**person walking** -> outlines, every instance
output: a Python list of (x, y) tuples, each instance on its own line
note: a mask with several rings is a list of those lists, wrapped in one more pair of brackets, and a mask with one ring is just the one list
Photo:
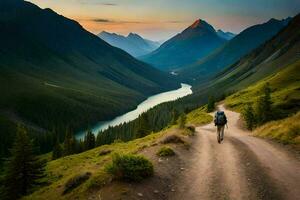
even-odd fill
[(224, 137), (224, 130), (225, 126), (227, 123), (227, 119), (225, 114), (224, 111), (217, 111), (215, 115), (215, 119), (214, 120), (215, 126), (217, 126), (217, 139), (218, 143), (222, 143), (220, 142), (223, 141)]

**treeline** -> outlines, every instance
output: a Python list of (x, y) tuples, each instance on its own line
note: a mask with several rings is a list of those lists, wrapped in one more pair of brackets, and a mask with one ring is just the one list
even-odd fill
[(242, 115), (245, 121), (247, 129), (252, 130), (257, 127), (262, 125), (270, 121), (279, 119), (285, 117), (285, 113), (284, 113), (279, 109), (274, 106), (273, 103), (271, 96), (272, 91), (270, 86), (269, 83), (266, 83), (263, 88), (263, 93), (255, 103), (245, 105)]
[(64, 142), (61, 145), (59, 139), (57, 139), (54, 146), (52, 156), (54, 160), (60, 157), (83, 152), (92, 148), (106, 144), (110, 144), (117, 141), (124, 141), (124, 142), (143, 137), (151, 133), (152, 132), (156, 132), (161, 130), (167, 126), (176, 123), (177, 119), (182, 115), (183, 115), (191, 110), (183, 107), (180, 109), (174, 109), (174, 102), (172, 103), (166, 103), (158, 106), (160, 108), (153, 108), (148, 111), (143, 113), (136, 119), (130, 122), (121, 124), (114, 127), (110, 127), (104, 131), (100, 131), (96, 137), (89, 129), (87, 132), (83, 140), (76, 140), (74, 135), (68, 128), (65, 134)]
[(161, 130), (169, 125), (174, 124), (180, 115), (187, 113), (194, 108), (183, 107), (185, 106), (175, 106), (177, 102), (168, 102), (170, 103), (165, 103), (151, 109), (146, 112), (141, 114), (137, 119), (127, 123), (124, 123), (114, 127), (109, 127), (107, 130), (101, 131), (97, 134), (96, 143), (97, 146), (113, 143), (116, 140), (122, 141), (126, 142), (138, 138), (143, 137), (153, 132), (157, 132)]
[[(45, 132), (39, 132), (29, 129), (28, 131), (29, 137), (33, 139), (33, 144), (37, 153), (41, 154), (53, 151), (53, 160), (63, 156), (79, 153), (101, 145), (108, 144), (115, 142), (116, 140), (125, 142), (148, 135), (152, 132), (157, 132), (171, 124), (174, 124), (177, 119), (183, 114), (187, 113), (196, 108), (204, 104), (208, 101), (208, 97), (206, 95), (196, 94), (198, 95), (193, 95), (174, 101), (161, 104), (140, 115), (136, 120), (113, 127), (109, 127), (107, 130), (99, 132), (96, 137), (91, 135), (91, 131), (88, 131), (88, 135), (82, 140), (76, 140), (74, 134), (75, 134), (74, 127), (68, 124), (64, 125), (68, 128), (56, 127), (51, 129), (53, 131)], [(210, 99), (214, 102), (224, 98), (224, 95), (215, 98), (211, 95)], [(1, 158), (9, 156), (7, 151), (2, 154)], [(8, 141), (6, 147), (10, 147)], [(1, 167), (1, 161), (0, 163), (0, 169)]]
[(55, 140), (53, 147), (52, 159), (56, 159), (60, 157), (78, 153), (103, 145), (121, 141), (126, 142), (134, 139), (143, 137), (151, 133), (160, 131), (166, 127), (178, 123), (183, 125), (186, 119), (185, 115), (191, 111), (201, 106), (209, 100), (210, 104), (207, 110), (213, 109), (215, 102), (224, 99), (224, 95), (215, 97), (211, 95), (209, 98), (205, 96), (201, 98), (196, 98), (194, 97), (190, 99), (183, 98), (175, 101), (164, 103), (154, 107), (143, 113), (135, 120), (118, 125), (99, 132), (96, 137), (89, 129), (87, 132), (83, 140), (76, 140), (74, 135), (70, 128), (67, 128), (62, 144), (60, 142), (59, 138)]

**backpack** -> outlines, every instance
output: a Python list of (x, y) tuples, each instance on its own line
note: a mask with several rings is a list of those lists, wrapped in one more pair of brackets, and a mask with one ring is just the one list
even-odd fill
[(226, 124), (227, 122), (227, 120), (224, 112), (222, 111), (218, 111), (215, 116), (215, 124), (218, 125), (222, 125), (222, 126)]

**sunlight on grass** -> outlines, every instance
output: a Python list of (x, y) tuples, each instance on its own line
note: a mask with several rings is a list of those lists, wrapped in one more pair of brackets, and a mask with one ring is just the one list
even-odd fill
[(292, 116), (282, 120), (278, 120), (276, 121), (270, 122), (260, 127), (255, 130), (254, 135), (262, 137), (269, 138), (276, 140), (284, 144), (293, 144), (299, 146), (300, 144), (300, 112), (298, 112), (298, 113)]
[(213, 117), (206, 112), (206, 106), (203, 106), (187, 114), (187, 122), (188, 124), (192, 124), (197, 126), (209, 123), (213, 120)]

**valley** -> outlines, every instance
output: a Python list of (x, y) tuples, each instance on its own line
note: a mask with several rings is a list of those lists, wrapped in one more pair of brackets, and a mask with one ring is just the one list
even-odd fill
[[(103, 2), (91, 0), (78, 1), (0, 0), (0, 200), (34, 200), (46, 199), (51, 200), (85, 199), (126, 200), (154, 199), (163, 200), (199, 199), (216, 200), (220, 199), (253, 200), (293, 200), (299, 198), (300, 164), (300, 15), (295, 2), (276, 2), (269, 4), (260, 0), (261, 7), (255, 1), (239, 2), (237, 6), (229, 3), (206, 1), (157, 1), (150, 4), (146, 1), (123, 1)], [(217, 132), (225, 131), (225, 138), (217, 140)], [(271, 8), (268, 12), (263, 12), (261, 8)]]
[[(144, 101), (138, 105), (136, 109), (117, 117), (112, 120), (97, 123), (92, 129), (92, 132), (96, 135), (100, 132), (105, 130), (109, 128), (110, 127), (121, 125), (123, 123), (129, 122), (138, 118), (142, 113), (146, 112), (150, 109), (162, 103), (173, 101), (174, 101), (185, 96), (193, 94), (192, 93), (191, 86), (186, 84), (181, 84), (181, 88), (174, 90), (154, 95), (149, 97)], [(76, 136), (78, 138), (84, 139), (85, 134), (86, 130), (78, 133)]]

